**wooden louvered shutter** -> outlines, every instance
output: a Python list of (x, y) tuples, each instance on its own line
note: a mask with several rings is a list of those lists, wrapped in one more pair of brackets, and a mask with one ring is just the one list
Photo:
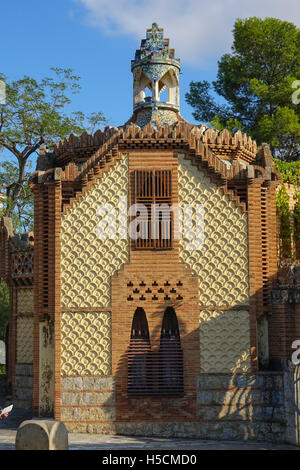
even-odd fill
[(142, 204), (146, 207), (146, 211), (140, 212), (139, 219), (140, 223), (139, 228), (139, 237), (135, 241), (135, 248), (140, 249), (149, 249), (153, 248), (153, 242), (151, 238), (151, 207), (154, 202), (153, 178), (153, 174), (152, 170), (148, 171), (140, 170), (135, 170), (135, 204)]
[(135, 396), (133, 395), (138, 395), (138, 396), (151, 394), (152, 387), (151, 368), (151, 349), (149, 337), (148, 323), (145, 312), (141, 307), (136, 309), (133, 319), (131, 333), (130, 344), (128, 352), (128, 395)]
[[(173, 214), (170, 209), (172, 202), (172, 174), (171, 170), (136, 170), (134, 173), (135, 195), (135, 204), (143, 204), (147, 209), (140, 214), (140, 236), (135, 242), (135, 249), (172, 249)], [(157, 215), (153, 219), (152, 205), (156, 205), (157, 209), (160, 205), (161, 210), (157, 211)]]
[(172, 307), (168, 307), (164, 314), (161, 333), (159, 354), (160, 366), (159, 380), (158, 387), (160, 395), (177, 396), (182, 396), (184, 392), (183, 367), (183, 354), (181, 346), (179, 329), (177, 317), (175, 311)]

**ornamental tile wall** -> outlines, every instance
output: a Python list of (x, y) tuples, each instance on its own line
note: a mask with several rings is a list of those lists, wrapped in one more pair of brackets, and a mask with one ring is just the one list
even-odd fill
[(34, 312), (33, 295), (33, 289), (27, 289), (29, 288), (24, 289), (21, 288), (17, 289), (17, 312), (18, 314), (23, 313), (27, 313), (31, 312), (32, 313)]
[(217, 311), (204, 311), (200, 312), (200, 324), (199, 328), (200, 336), (200, 355), (201, 353), (200, 368), (201, 372), (217, 373), (220, 372), (246, 372), (250, 370), (250, 346), (249, 323), (249, 315), (248, 311), (239, 310)]
[(33, 316), (23, 316), (21, 317), (17, 317), (17, 360), (16, 362), (20, 364), (33, 364), (33, 348), (34, 334), (33, 336), (34, 328), (34, 323)]
[[(185, 204), (192, 204), (196, 202), (203, 205), (205, 210), (204, 221), (204, 242), (201, 250), (188, 250), (187, 245), (188, 240), (184, 235), (180, 243), (180, 259), (188, 265), (199, 278), (199, 303), (204, 306), (229, 306), (249, 304), (248, 255), (247, 217), (234, 202), (229, 200), (227, 196), (200, 171), (179, 155), (178, 179), (179, 189), (179, 205), (183, 208)], [(192, 219), (195, 224), (195, 212)]]
[(110, 312), (92, 312), (88, 313), (84, 312), (64, 312), (62, 315), (61, 327), (62, 343), (61, 341), (62, 352), (61, 350), (62, 364), (61, 373), (65, 376), (110, 375), (111, 371), (111, 316)]
[(171, 125), (178, 122), (178, 120), (177, 113), (171, 110), (158, 110), (157, 115), (157, 121), (159, 122), (160, 126), (169, 125)]
[(172, 110), (163, 109), (159, 109), (154, 113), (152, 108), (148, 109), (144, 109), (138, 110), (136, 119), (135, 124), (141, 127), (143, 127), (147, 124), (153, 119), (158, 122), (160, 126), (168, 125), (172, 125), (178, 122), (178, 115), (176, 111)]
[[(242, 308), (249, 305), (248, 248), (247, 221), (247, 215), (213, 183), (200, 171), (188, 161), (184, 160), (183, 156), (179, 156), (178, 176), (179, 194), (179, 205), (183, 209), (185, 204), (201, 204), (204, 209), (204, 235), (202, 248), (195, 250), (188, 249), (188, 239), (185, 232), (179, 244), (179, 258), (190, 267), (199, 280), (199, 303), (202, 308), (200, 315), (200, 362), (201, 372), (244, 372), (250, 369), (250, 335), (249, 314), (248, 310)], [(195, 211), (191, 222), (195, 225)]]
[(128, 158), (125, 154), (116, 165), (100, 179), (82, 200), (76, 202), (72, 209), (62, 217), (62, 306), (72, 308), (109, 307), (111, 303), (111, 276), (119, 270), (123, 264), (129, 262), (129, 240), (120, 238), (101, 240), (96, 232), (100, 219), (97, 214), (100, 204), (111, 204), (114, 208), (118, 208), (120, 197), (128, 196), (129, 181), (128, 170)]

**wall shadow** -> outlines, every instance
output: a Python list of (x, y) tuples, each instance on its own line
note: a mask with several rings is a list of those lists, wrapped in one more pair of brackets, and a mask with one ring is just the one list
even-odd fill
[[(233, 439), (241, 438), (263, 440), (269, 439), (282, 440), (286, 430), (285, 401), (286, 387), (285, 382), (286, 366), (292, 353), (291, 344), (294, 339), (300, 339), (300, 322), (297, 317), (299, 310), (300, 267), (279, 269), (275, 277), (268, 280), (269, 292), (269, 308), (261, 311), (267, 318), (269, 329), (269, 365), (261, 365), (258, 371), (239, 370), (243, 353), (236, 357), (231, 372), (206, 372), (201, 369), (201, 365), (186, 360), (192, 345), (194, 345), (193, 353), (200, 353), (200, 332), (198, 327), (187, 334), (185, 322), (181, 318), (180, 325), (181, 340), (184, 362), (184, 397), (139, 396), (131, 397), (127, 396), (128, 349), (122, 354), (115, 370), (116, 388), (116, 422), (125, 423), (152, 423), (152, 427), (147, 426), (147, 433), (159, 433), (158, 429), (162, 429), (164, 423), (199, 423), (202, 427), (200, 432), (196, 425), (190, 436), (196, 437), (202, 434), (211, 437)], [(158, 321), (151, 333), (151, 343), (157, 350), (161, 329), (161, 322), (167, 304), (161, 304), (152, 315)], [(291, 398), (297, 405), (296, 429), (300, 422), (299, 405), (299, 372), (293, 384), (295, 392)], [(221, 318), (213, 317), (209, 320), (211, 331), (220, 331)], [(267, 291), (261, 289), (250, 300), (250, 304), (261, 302)], [(282, 331), (279, 327), (279, 322), (286, 324), (285, 339), (281, 337)], [(175, 311), (183, 304), (179, 302), (173, 304)], [(128, 345), (130, 340), (130, 332), (128, 332)], [(181, 432), (172, 430), (174, 435)], [(162, 427), (154, 427), (160, 423)], [(244, 310), (242, 304), (239, 310)], [(217, 423), (221, 428), (216, 428)]]

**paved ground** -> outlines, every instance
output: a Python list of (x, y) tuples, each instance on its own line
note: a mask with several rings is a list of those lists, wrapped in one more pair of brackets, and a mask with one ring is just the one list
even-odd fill
[[(72, 450), (149, 450), (239, 450), (300, 450), (298, 447), (282, 444), (276, 444), (248, 442), (234, 442), (230, 441), (226, 442), (189, 439), (175, 439), (147, 438), (118, 436), (102, 435), (80, 434), (73, 433), (69, 435), (69, 449)], [(15, 441), (16, 430), (10, 429), (0, 429), (0, 450), (13, 450)]]

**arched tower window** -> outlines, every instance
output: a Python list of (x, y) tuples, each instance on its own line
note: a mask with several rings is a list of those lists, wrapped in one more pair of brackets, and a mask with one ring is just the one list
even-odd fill
[(181, 348), (179, 327), (175, 310), (171, 307), (168, 307), (164, 314), (162, 325), (160, 341), (160, 349), (159, 353), (160, 359), (160, 370), (159, 389), (161, 395), (176, 396), (182, 396), (184, 392), (183, 363), (183, 353)]
[(130, 342), (128, 353), (128, 395), (147, 395), (151, 394), (151, 347), (149, 337), (148, 323), (144, 309), (139, 307), (135, 311), (132, 323)]

